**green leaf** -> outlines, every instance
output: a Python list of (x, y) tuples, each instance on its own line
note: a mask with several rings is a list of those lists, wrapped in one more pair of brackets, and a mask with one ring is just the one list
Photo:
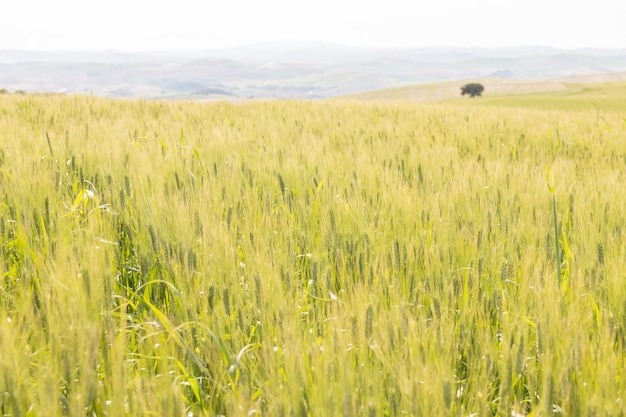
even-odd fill
[(547, 172), (546, 179), (548, 188), (550, 193), (553, 194), (555, 193), (555, 189), (554, 188), (551, 184), (551, 172), (550, 167), (547, 168)]

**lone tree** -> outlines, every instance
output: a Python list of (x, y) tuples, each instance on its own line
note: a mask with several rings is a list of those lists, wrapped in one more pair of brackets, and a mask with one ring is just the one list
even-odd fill
[(481, 96), (481, 95), (484, 90), (484, 86), (482, 84), (476, 83), (469, 83), (461, 87), (461, 95), (464, 95), (469, 94), (470, 98), (473, 98), (477, 96)]

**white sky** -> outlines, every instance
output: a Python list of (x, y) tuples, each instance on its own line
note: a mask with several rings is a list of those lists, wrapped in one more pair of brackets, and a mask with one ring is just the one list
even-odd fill
[(280, 40), (332, 42), (347, 45), (394, 47), (465, 46), (480, 46), (484, 47), (537, 45), (571, 48), (589, 47), (610, 48), (626, 48), (626, 0), (325, 0), (178, 0), (174, 1), (154, 0), (0, 0), (0, 49), (59, 50), (179, 50), (206, 49)]

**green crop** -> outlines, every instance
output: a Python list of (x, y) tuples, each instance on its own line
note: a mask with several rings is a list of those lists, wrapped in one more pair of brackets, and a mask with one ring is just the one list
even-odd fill
[(276, 101), (232, 103), (197, 103), (107, 100), (89, 97), (1, 95), (0, 104), (0, 414), (6, 416), (352, 416), (625, 415), (626, 269), (626, 154), (624, 113), (615, 112), (540, 110), (478, 105)]

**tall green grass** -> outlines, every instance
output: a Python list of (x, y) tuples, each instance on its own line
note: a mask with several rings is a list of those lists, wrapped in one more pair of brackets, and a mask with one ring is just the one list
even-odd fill
[[(626, 124), (621, 113), (569, 112), (399, 104), (362, 104), (339, 102), (182, 103), (0, 95), (0, 269), (0, 412), (13, 416), (226, 415), (230, 416), (439, 415), (619, 415), (625, 413), (624, 394), (626, 308), (624, 223)], [(548, 166), (555, 197), (545, 188)]]

